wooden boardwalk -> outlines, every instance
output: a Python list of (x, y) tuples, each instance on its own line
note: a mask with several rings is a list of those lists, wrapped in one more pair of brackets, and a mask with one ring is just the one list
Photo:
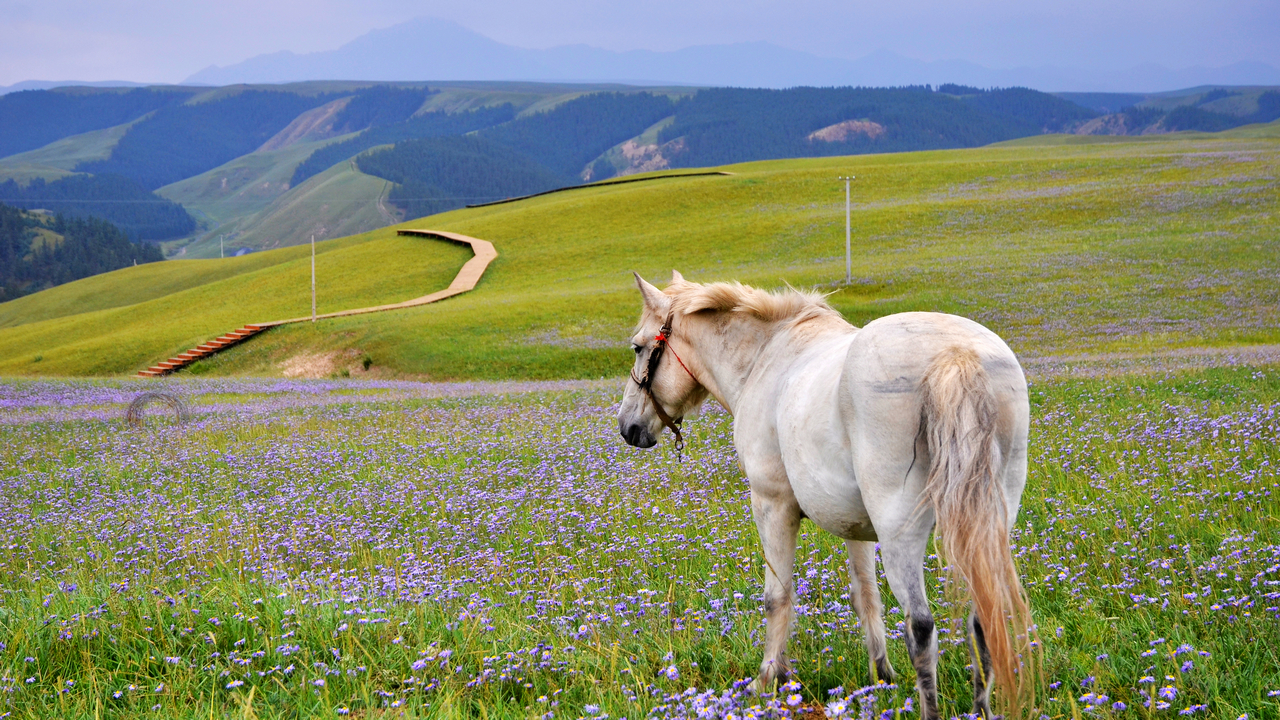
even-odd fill
[[(315, 320), (349, 316), (407, 308), (433, 303), (474, 289), (488, 266), (497, 256), (496, 248), (490, 242), (451, 232), (425, 229), (401, 229), (396, 234), (436, 238), (470, 246), (474, 254), (463, 266), (447, 288), (424, 296), (398, 303), (355, 309), (317, 315)], [(312, 320), (311, 315), (303, 317), (249, 324), (159, 363), (139, 372), (138, 377), (157, 377), (174, 372), (198, 360), (212, 355), (273, 327)]]

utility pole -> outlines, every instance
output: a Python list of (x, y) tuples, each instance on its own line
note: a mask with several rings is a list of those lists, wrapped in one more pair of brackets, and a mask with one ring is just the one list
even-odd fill
[(845, 281), (846, 285), (850, 285), (852, 281), (851, 272), (851, 234), (850, 211), (850, 181), (855, 179), (855, 176), (842, 176), (839, 178), (845, 182), (846, 200), (846, 276)]
[(314, 234), (311, 237), (311, 296), (312, 322), (316, 322), (316, 286), (315, 263), (315, 253)]
[(224, 248), (223, 235), (220, 235), (220, 258), (225, 258)]

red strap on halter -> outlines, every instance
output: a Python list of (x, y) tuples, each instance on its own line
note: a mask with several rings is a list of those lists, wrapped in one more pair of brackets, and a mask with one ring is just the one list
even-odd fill
[(660, 332), (655, 336), (655, 340), (666, 345), (681, 366), (691, 378), (697, 381), (697, 379), (683, 362), (669, 342), (669, 338), (664, 333)]

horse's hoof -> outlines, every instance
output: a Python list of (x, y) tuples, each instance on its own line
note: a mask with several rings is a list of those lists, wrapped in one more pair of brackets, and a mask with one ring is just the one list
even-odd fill
[(896, 678), (896, 673), (886, 657), (875, 660), (873, 668), (875, 675), (875, 679), (877, 683), (892, 683)]
[(784, 683), (792, 676), (792, 670), (788, 659), (777, 662), (767, 662), (762, 665), (759, 675), (748, 685), (748, 691), (755, 695), (765, 692), (775, 692), (779, 684)]

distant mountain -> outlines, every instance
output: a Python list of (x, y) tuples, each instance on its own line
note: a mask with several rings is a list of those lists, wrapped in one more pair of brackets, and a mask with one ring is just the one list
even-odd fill
[(1087, 69), (1050, 67), (994, 69), (959, 60), (924, 62), (881, 50), (855, 60), (822, 57), (762, 42), (698, 46), (667, 52), (640, 50), (619, 53), (579, 44), (536, 51), (505, 45), (445, 19), (421, 18), (368, 33), (335, 50), (300, 55), (287, 51), (257, 56), (231, 66), (205, 68), (184, 81), (189, 84), (277, 83), (310, 80), (438, 81), (451, 80), (524, 80), (782, 88), (798, 86), (894, 86), (953, 83), (983, 87), (1022, 86), (1048, 91), (1112, 92), (1150, 92), (1208, 84), (1241, 85), (1280, 85), (1280, 70), (1264, 63), (1244, 62), (1217, 68), (1194, 67), (1175, 70), (1151, 64), (1129, 68)]

